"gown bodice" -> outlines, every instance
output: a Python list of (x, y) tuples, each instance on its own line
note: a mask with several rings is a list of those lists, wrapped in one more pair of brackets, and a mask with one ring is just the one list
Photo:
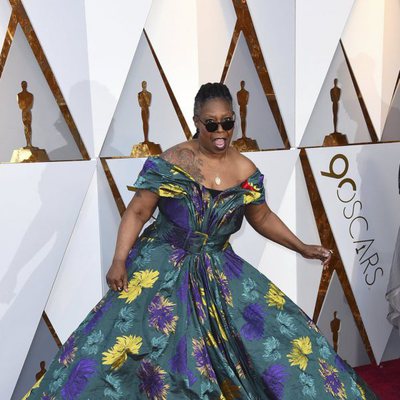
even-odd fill
[(195, 180), (189, 173), (180, 167), (159, 157), (155, 157), (147, 159), (134, 185), (127, 187), (131, 190), (147, 189), (161, 196), (158, 204), (159, 214), (153, 228), (157, 229), (157, 235), (164, 239), (181, 240), (183, 235), (200, 236), (199, 241), (206, 237), (210, 242), (224, 244), (231, 235), (240, 229), (243, 219), (246, 204), (262, 204), (265, 200), (265, 193), (263, 183), (264, 177), (258, 169), (242, 182), (236, 185), (216, 193)]

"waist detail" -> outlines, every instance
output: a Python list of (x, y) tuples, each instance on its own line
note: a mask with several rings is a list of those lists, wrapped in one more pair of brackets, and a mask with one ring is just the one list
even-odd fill
[(199, 254), (203, 252), (218, 251), (222, 251), (229, 243), (229, 239), (230, 235), (210, 235), (203, 232), (186, 230), (173, 224), (169, 224), (165, 227), (164, 225), (161, 237), (175, 247), (183, 249), (192, 254)]

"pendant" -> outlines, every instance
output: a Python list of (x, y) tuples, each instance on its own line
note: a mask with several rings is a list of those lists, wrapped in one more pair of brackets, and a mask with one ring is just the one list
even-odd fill
[(214, 180), (217, 185), (220, 185), (221, 184), (221, 180), (219, 176), (216, 176)]

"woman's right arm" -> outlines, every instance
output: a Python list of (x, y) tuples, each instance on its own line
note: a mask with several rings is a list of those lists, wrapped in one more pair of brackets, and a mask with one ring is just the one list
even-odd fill
[(120, 288), (127, 291), (128, 287), (128, 283), (125, 262), (130, 251), (141, 231), (144, 225), (150, 218), (153, 214), (159, 199), (158, 195), (148, 190), (138, 190), (130, 202), (122, 217), (118, 232), (115, 252), (111, 266), (108, 271), (106, 277), (107, 282), (110, 288), (116, 291)]

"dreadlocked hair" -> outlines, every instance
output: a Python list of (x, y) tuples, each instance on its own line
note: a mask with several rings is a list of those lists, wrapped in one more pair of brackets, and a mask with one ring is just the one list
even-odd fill
[[(198, 92), (195, 97), (194, 106), (194, 115), (197, 116), (199, 115), (201, 108), (206, 101), (213, 99), (221, 99), (227, 101), (232, 108), (232, 97), (230, 92), (228, 88), (225, 84), (221, 83), (206, 83), (201, 86)], [(198, 128), (193, 138), (194, 139), (198, 137), (199, 133)]]

